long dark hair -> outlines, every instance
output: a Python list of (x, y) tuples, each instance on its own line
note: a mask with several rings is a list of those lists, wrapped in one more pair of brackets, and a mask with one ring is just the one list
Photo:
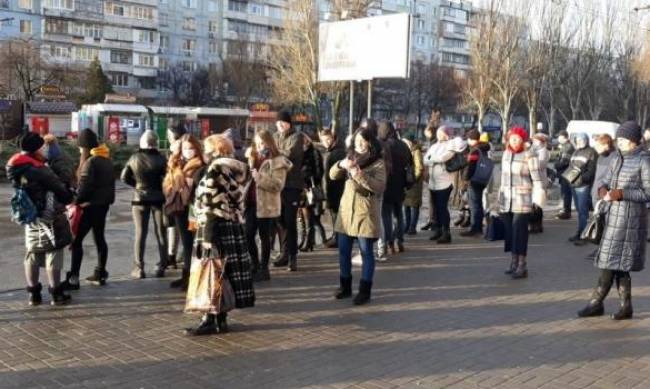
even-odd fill
[[(360, 128), (354, 133), (350, 147), (348, 149), (348, 158), (355, 160), (361, 169), (371, 165), (379, 159), (383, 157), (382, 146), (376, 136), (376, 132), (372, 129), (366, 128)], [(358, 134), (369, 144), (369, 152), (362, 155), (358, 154), (355, 150), (354, 141)]]

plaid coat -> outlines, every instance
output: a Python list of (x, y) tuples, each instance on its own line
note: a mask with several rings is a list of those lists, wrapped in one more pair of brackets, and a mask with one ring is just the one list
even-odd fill
[(501, 170), (502, 168), (501, 185), (498, 198), (499, 210), (503, 213), (531, 213), (534, 204), (543, 207), (546, 199), (545, 184), (541, 168), (537, 157), (532, 151), (528, 150), (515, 154), (508, 149), (503, 154)]
[(606, 176), (601, 182), (596, 183), (598, 187), (605, 187), (609, 189), (623, 189), (623, 197), (621, 201), (612, 202), (606, 217), (606, 225), (595, 261), (595, 266), (601, 269), (624, 271), (638, 271), (643, 270), (646, 256), (647, 222), (647, 204), (650, 200), (650, 155), (640, 147), (628, 156), (615, 155), (613, 160), (609, 165)]

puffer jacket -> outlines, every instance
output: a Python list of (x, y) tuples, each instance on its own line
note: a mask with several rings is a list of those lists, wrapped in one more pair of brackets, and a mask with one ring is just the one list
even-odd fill
[(133, 194), (132, 205), (152, 205), (161, 206), (165, 201), (162, 185), (166, 172), (167, 160), (158, 150), (152, 149), (141, 149), (130, 157), (121, 174), (121, 181), (135, 189)]
[(546, 200), (545, 182), (542, 181), (542, 176), (538, 160), (536, 156), (532, 151), (528, 150), (517, 153), (506, 150), (503, 154), (501, 169), (502, 169), (501, 182), (498, 198), (499, 210), (503, 213), (531, 213), (534, 204), (542, 208), (545, 204)]
[(194, 209), (198, 224), (204, 226), (216, 219), (221, 219), (237, 223), (244, 223), (244, 214), (246, 194), (251, 178), (250, 171), (247, 164), (233, 158), (221, 157), (211, 161), (197, 187), (195, 192)]
[(578, 168), (581, 172), (579, 177), (571, 186), (575, 188), (590, 187), (593, 185), (595, 177), (597, 164), (598, 154), (592, 147), (587, 147), (576, 150), (571, 158), (569, 169)]
[(279, 156), (272, 159), (265, 160), (260, 166), (258, 170), (258, 174), (255, 182), (257, 201), (256, 214), (258, 218), (278, 218), (281, 214), (281, 193), (285, 184), (287, 173), (291, 168), (292, 164), (285, 156)]
[(274, 137), (277, 145), (281, 153), (291, 161), (292, 167), (288, 173), (286, 180), (285, 188), (304, 190), (304, 180), (302, 170), (304, 154), (304, 135), (300, 132), (292, 128), (285, 133), (275, 132)]
[(419, 208), (422, 203), (422, 193), (424, 174), (423, 156), (419, 144), (404, 140), (404, 141), (411, 151), (414, 165), (414, 170), (416, 181), (414, 185), (406, 191), (404, 202), (404, 206), (408, 207)]
[(570, 142), (566, 142), (566, 143), (559, 146), (560, 155), (555, 163), (555, 169), (558, 174), (562, 174), (569, 166), (572, 156), (574, 152), (574, 147)]
[(624, 271), (638, 271), (643, 270), (646, 258), (647, 222), (648, 213), (646, 204), (650, 201), (650, 154), (641, 147), (639, 147), (627, 156), (617, 153), (608, 168), (606, 176), (598, 183), (598, 187), (604, 187), (608, 189), (623, 189), (623, 197), (621, 201), (611, 202), (606, 218), (606, 225), (595, 260), (595, 266), (601, 269)]
[[(360, 237), (372, 239), (379, 238), (381, 231), (380, 213), (381, 209), (381, 198), (386, 186), (386, 171), (384, 159), (380, 158), (362, 170), (361, 174), (356, 177), (347, 178), (334, 230), (352, 237)], [(347, 172), (336, 163), (331, 169), (329, 174), (332, 180), (345, 179)]]
[(607, 174), (611, 164), (617, 154), (613, 151), (606, 155), (599, 155), (598, 157), (595, 176), (594, 183), (592, 186), (591, 194), (592, 196), (592, 204), (596, 204), (599, 199), (598, 196), (599, 183), (603, 182)]
[(98, 147), (91, 150), (91, 157), (84, 162), (79, 177), (77, 197), (75, 201), (76, 204), (90, 203), (90, 205), (98, 205), (100, 206), (113, 204), (115, 200), (115, 182), (113, 161), (109, 157), (109, 152), (107, 147), (103, 144)]
[(453, 175), (451, 173), (447, 172), (445, 163), (454, 157), (453, 143), (450, 141), (446, 141), (442, 142), (436, 142), (429, 148), (424, 158), (424, 165), (429, 168), (429, 180), (428, 185), (429, 189), (434, 191), (446, 189), (453, 185), (454, 179)]
[(68, 188), (73, 188), (75, 184), (75, 166), (73, 162), (64, 153), (59, 153), (57, 156), (47, 160), (47, 164), (58, 177), (63, 181), (64, 185)]

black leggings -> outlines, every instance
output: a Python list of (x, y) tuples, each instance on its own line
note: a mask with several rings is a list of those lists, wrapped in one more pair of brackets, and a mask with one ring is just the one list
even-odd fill
[(327, 240), (326, 239), (325, 229), (321, 222), (322, 206), (320, 205), (310, 205), (304, 208), (304, 214), (306, 214), (307, 228), (307, 238), (305, 246), (314, 246), (315, 244), (316, 235), (317, 229), (323, 243)]
[(260, 268), (264, 269), (268, 269), (268, 266), (270, 258), (273, 239), (276, 229), (277, 218), (257, 218), (260, 238), (261, 259)]
[(504, 223), (505, 237), (505, 245), (504, 252), (510, 252), (515, 255), (527, 256), (529, 233), (528, 227), (529, 221), (529, 213), (514, 213), (510, 212), (508, 213), (502, 213), (501, 216)]
[(194, 240), (194, 233), (188, 229), (189, 225), (189, 209), (186, 209), (184, 212), (178, 213), (174, 215), (174, 220), (176, 227), (181, 239), (183, 246), (183, 270), (189, 273), (190, 269), (191, 259)]
[(256, 271), (259, 266), (259, 252), (257, 247), (256, 238), (255, 240), (259, 227), (259, 222), (256, 215), (256, 205), (255, 204), (251, 205), (247, 205), (244, 213), (245, 219), (245, 230), (249, 253), (252, 263), (253, 271)]
[(83, 211), (78, 231), (76, 236), (72, 243), (71, 266), (71, 273), (75, 276), (79, 276), (81, 266), (83, 258), (83, 241), (87, 234), (92, 230), (94, 240), (97, 248), (98, 256), (98, 263), (96, 270), (105, 272), (108, 254), (108, 247), (105, 238), (105, 229), (107, 214), (109, 209), (109, 205), (91, 205), (83, 209)]

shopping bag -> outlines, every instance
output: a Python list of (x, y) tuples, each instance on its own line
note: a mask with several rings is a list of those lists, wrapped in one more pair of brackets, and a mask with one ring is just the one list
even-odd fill
[(195, 251), (195, 255), (192, 260), (185, 307), (185, 312), (194, 312), (215, 314), (220, 313), (227, 312), (235, 308), (235, 293), (229, 281), (225, 275), (225, 261), (219, 256), (213, 256), (211, 248), (203, 248), (199, 246)]
[(488, 223), (487, 228), (485, 234), (485, 239), (489, 241), (497, 241), (505, 239), (505, 227), (503, 222), (500, 216), (496, 215), (488, 215)]
[(81, 219), (83, 212), (83, 208), (76, 204), (71, 204), (66, 206), (66, 214), (70, 225), (70, 229), (73, 237), (76, 237), (79, 229)]

